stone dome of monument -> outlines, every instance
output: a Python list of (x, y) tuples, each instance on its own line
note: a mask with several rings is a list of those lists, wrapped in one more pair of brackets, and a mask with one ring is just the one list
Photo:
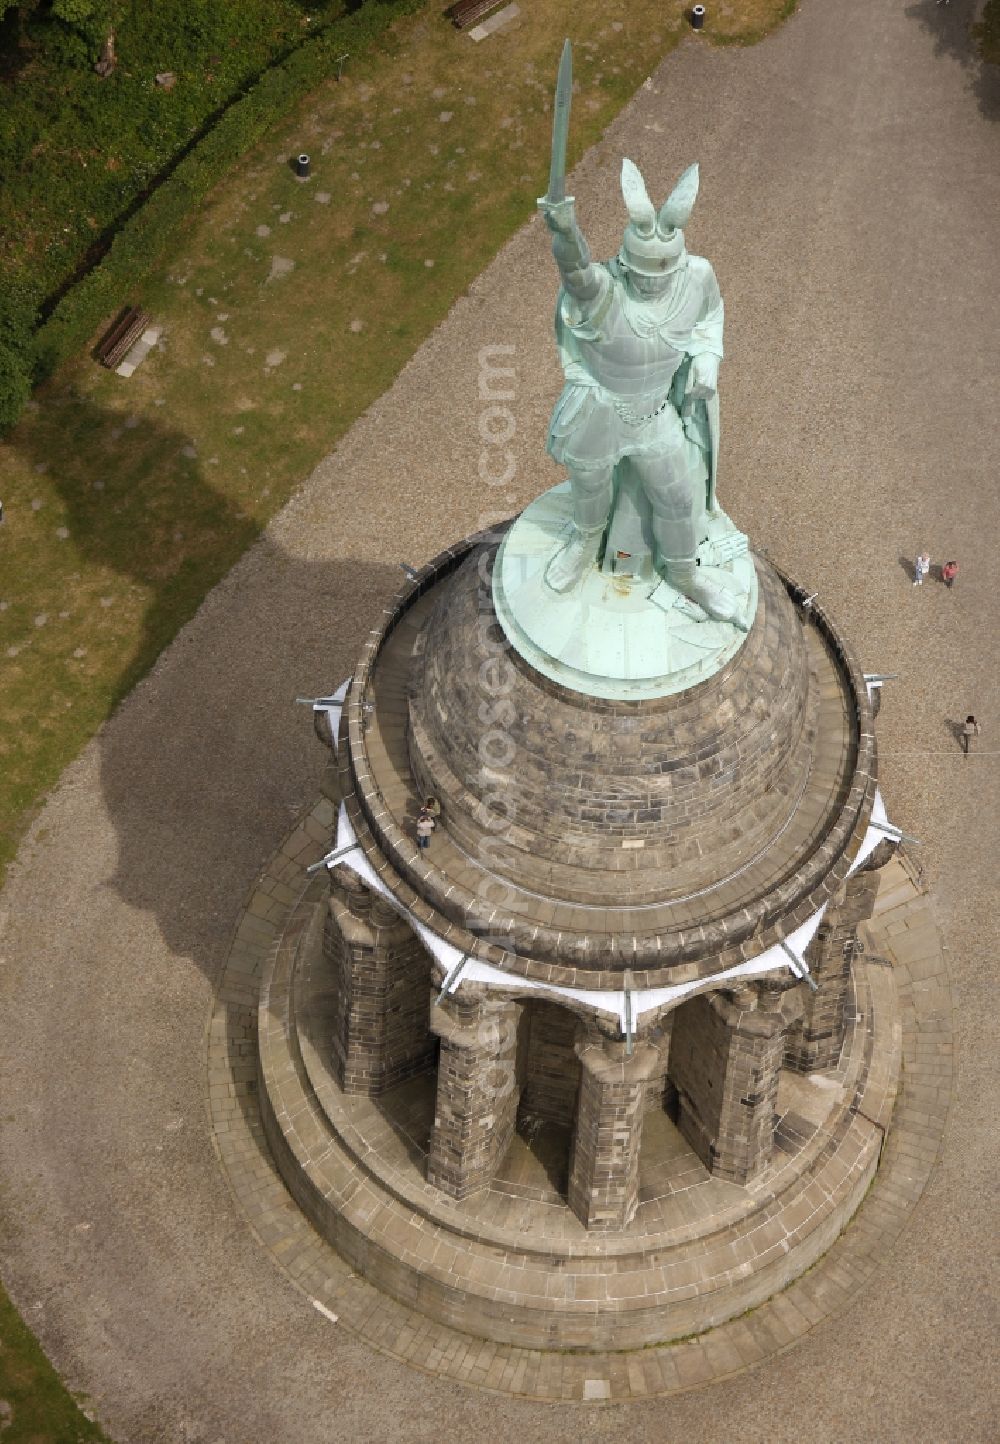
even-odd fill
[[(662, 697), (615, 701), (586, 696), (540, 673), (511, 646), (498, 622), (490, 580), (497, 551), (495, 538), (443, 554), (372, 638), (352, 683), (342, 754), (349, 815), (372, 863), (436, 927), (472, 956), (528, 978), (567, 986), (612, 987), (628, 969), (639, 988), (705, 977), (754, 955), (809, 919), (834, 895), (864, 834), (870, 802), (873, 741), (863, 680), (832, 628), (815, 608), (807, 628), (784, 580), (766, 561), (755, 559), (759, 597), (752, 626), (739, 650), (702, 682)], [(425, 853), (414, 845), (416, 810), (432, 794), (442, 807), (433, 847)]]
[(702, 890), (744, 866), (782, 832), (800, 799), (815, 747), (818, 698), (801, 623), (779, 577), (762, 563), (757, 619), (745, 644), (722, 669), (698, 685), (666, 697), (622, 703), (591, 697), (549, 681), (508, 646), (485, 602), (481, 573), (491, 558), (482, 552), (473, 554), (449, 580), (419, 635), (409, 687), (409, 756), (422, 792), (440, 797), (450, 838), (473, 853), (485, 834), (502, 835), (504, 846), (491, 848), (493, 869), (516, 882), (531, 881), (538, 891), (587, 904), (635, 907)]

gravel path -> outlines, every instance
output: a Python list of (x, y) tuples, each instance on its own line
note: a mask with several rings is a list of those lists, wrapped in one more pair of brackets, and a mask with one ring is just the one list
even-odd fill
[[(969, 0), (810, 0), (775, 38), (745, 53), (689, 43), (662, 67), (578, 170), (573, 187), (595, 251), (610, 254), (621, 230), (616, 176), (623, 151), (643, 166), (656, 199), (691, 158), (702, 160), (703, 186), (689, 241), (714, 261), (729, 308), (721, 498), (736, 520), (800, 579), (819, 590), (867, 668), (899, 672), (879, 719), (883, 788), (894, 820), (920, 837), (953, 967), (959, 1049), (955, 1100), (943, 1159), (901, 1242), (854, 1305), (789, 1352), (728, 1384), (661, 1404), (572, 1412), (475, 1393), (416, 1373), (375, 1353), (311, 1310), (260, 1249), (233, 1206), (212, 1150), (205, 1103), (205, 1027), (218, 971), (248, 890), (317, 784), (321, 759), (296, 693), (331, 687), (346, 674), (402, 559), (417, 563), (480, 524), (493, 502), (478, 479), (477, 355), (484, 343), (515, 346), (518, 475), (496, 507), (513, 511), (556, 478), (541, 449), (558, 375), (549, 327), (555, 284), (540, 225), (523, 229), (207, 603), (63, 780), (35, 825), (0, 903), (3, 1102), (0, 1118), (0, 1264), (12, 1295), (72, 1388), (84, 1391), (117, 1440), (312, 1444), (335, 1439), (565, 1439), (825, 1441), (991, 1439), (1000, 1402), (990, 1358), (998, 1122), (994, 970), (1000, 722), (994, 617), (1000, 290), (1000, 87), (970, 59), (963, 40)], [(912, 589), (904, 565), (921, 548), (963, 564), (957, 587)], [(970, 710), (984, 721), (983, 752), (965, 760), (950, 727)]]

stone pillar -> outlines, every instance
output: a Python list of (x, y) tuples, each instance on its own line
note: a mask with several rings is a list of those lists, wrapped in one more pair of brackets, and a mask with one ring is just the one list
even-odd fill
[(656, 1073), (651, 1077), (645, 1089), (644, 1108), (645, 1112), (666, 1111), (673, 1118), (676, 1113), (676, 1090), (669, 1077), (668, 1059), (674, 1016), (674, 1011), (669, 1011), (659, 1017), (648, 1039), (659, 1050), (660, 1060)]
[(604, 1037), (590, 1027), (576, 1047), (581, 1073), (571, 1154), (568, 1199), (571, 1209), (589, 1230), (624, 1229), (633, 1217), (638, 1203), (639, 1163), (646, 1084), (662, 1067), (662, 1051), (649, 1043), (636, 1041), (632, 1055), (628, 1057), (624, 1040)]
[(851, 965), (856, 951), (858, 925), (872, 917), (879, 885), (878, 872), (895, 850), (895, 845), (887, 842), (870, 855), (866, 862), (846, 883), (827, 909), (819, 929), (805, 955), (818, 990), (813, 992), (804, 988), (804, 1015), (800, 1024), (790, 1031), (786, 1046), (785, 1063), (796, 1072), (809, 1073), (835, 1067), (839, 1062), (845, 1035), (845, 1012), (850, 990)]
[(431, 1026), (440, 1039), (435, 1117), (431, 1133), (426, 1179), (454, 1198), (463, 1198), (487, 1185), (507, 1152), (515, 1127), (521, 1084), (519, 1060), (522, 1025), (522, 1005), (508, 999), (490, 998), (469, 989), (431, 1003)]
[(713, 1175), (746, 1185), (770, 1163), (773, 1147), (775, 1107), (787, 1025), (775, 998), (758, 984), (695, 997), (676, 1010), (670, 1050), (669, 1074), (678, 1092), (678, 1128)]
[(372, 893), (354, 873), (342, 866), (331, 873), (331, 892), (324, 934), (324, 955), (333, 975), (334, 995), (332, 1053), (338, 1080), (345, 1093), (377, 1096), (431, 1064), (435, 1043), (429, 1027), (427, 992), (431, 961), (419, 939), (384, 899)]

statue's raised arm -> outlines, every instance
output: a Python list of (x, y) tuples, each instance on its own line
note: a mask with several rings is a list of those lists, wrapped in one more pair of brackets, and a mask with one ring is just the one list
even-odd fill
[(564, 289), (578, 303), (582, 315), (599, 303), (608, 284), (605, 268), (593, 263), (589, 247), (576, 219), (574, 197), (568, 197), (554, 203), (544, 196), (538, 203), (546, 224), (553, 235), (552, 250), (561, 274)]

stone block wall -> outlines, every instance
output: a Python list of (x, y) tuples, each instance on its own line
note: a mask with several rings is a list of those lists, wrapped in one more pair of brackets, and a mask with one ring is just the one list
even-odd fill
[(429, 1025), (428, 990), (431, 962), (419, 939), (388, 904), (371, 894), (348, 869), (337, 869), (339, 876), (333, 880), (324, 933), (324, 957), (331, 970), (335, 997), (331, 1049), (338, 1080), (345, 1092), (376, 1096), (431, 1065), (437, 1047)]
[(745, 1185), (769, 1164), (773, 1149), (775, 1105), (784, 1048), (785, 1022), (780, 1012), (760, 1005), (764, 993), (749, 985), (738, 990), (698, 996), (676, 1009), (670, 1050), (669, 1073), (678, 1094), (678, 1126), (712, 1174)]
[[(484, 646), (484, 585), (493, 557), (476, 550), (455, 573), (419, 638), (409, 689), (409, 763), (419, 790), (442, 797), (449, 832), (464, 850), (475, 854), (496, 793), (479, 748), (499, 717), (510, 758), (493, 766), (506, 774), (502, 816), (509, 857), (501, 872), (522, 870), (528, 858), (588, 868), (590, 889), (614, 906), (622, 892), (662, 889), (662, 871), (732, 845), (729, 829), (768, 831), (796, 790), (812, 746), (810, 675), (801, 626), (780, 579), (769, 566), (761, 569), (759, 618), (735, 660), (699, 686), (668, 697), (636, 702), (613, 702), (580, 694), (545, 679), (503, 645), (503, 633), (494, 619)], [(645, 842), (642, 854), (621, 847), (624, 838)]]
[(835, 1067), (839, 1059), (845, 1036), (845, 1009), (849, 999), (851, 967), (855, 951), (858, 925), (872, 916), (878, 889), (878, 871), (860, 870), (846, 882), (839, 897), (831, 904), (806, 955), (817, 989), (805, 997), (803, 1019), (789, 1032), (785, 1050), (785, 1064), (802, 1074)]
[(656, 1046), (660, 1056), (659, 1065), (644, 1089), (643, 1108), (647, 1111), (665, 1111), (673, 1118), (676, 1114), (676, 1089), (669, 1076), (668, 1060), (674, 1013), (670, 1011), (658, 1021), (646, 1040)]
[(431, 1134), (427, 1170), (427, 1180), (453, 1197), (463, 1198), (487, 1185), (507, 1151), (514, 1133), (523, 1077), (527, 1034), (521, 1006), (517, 1002), (461, 995), (436, 1000), (431, 1011), (431, 1025), (440, 1038), (435, 1116)]
[(576, 1016), (564, 1007), (549, 1002), (530, 1002), (525, 1005), (527, 1037), (525, 1082), (521, 1098), (521, 1109), (549, 1122), (571, 1127), (574, 1118), (580, 1081), (580, 1063), (574, 1049), (580, 1023)]
[(621, 1230), (633, 1219), (638, 1201), (639, 1167), (646, 1086), (661, 1066), (662, 1056), (658, 1048), (639, 1042), (629, 1056), (624, 1043), (601, 1038), (592, 1031), (576, 1045), (582, 1069), (571, 1155), (568, 1203), (588, 1229)]

